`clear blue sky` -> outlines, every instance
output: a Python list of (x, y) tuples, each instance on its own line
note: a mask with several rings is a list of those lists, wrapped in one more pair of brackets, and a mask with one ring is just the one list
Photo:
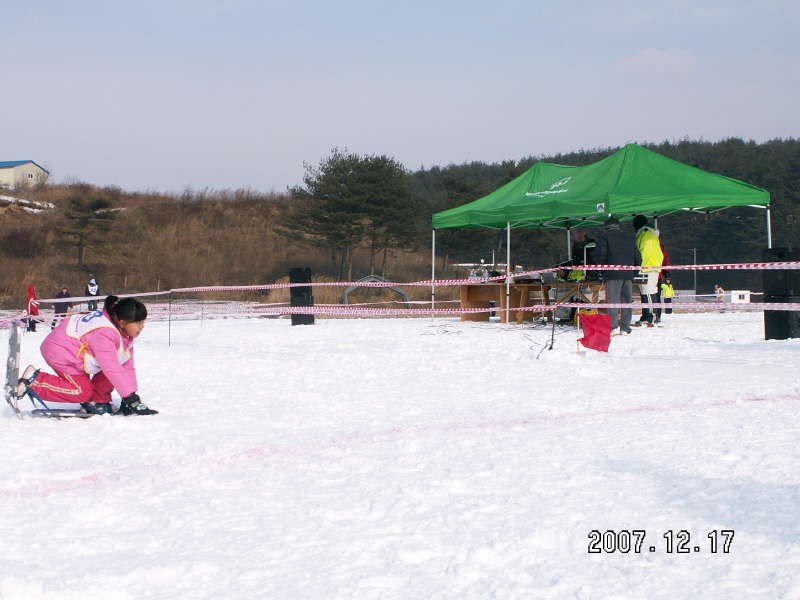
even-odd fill
[(410, 169), (476, 160), (491, 162), (589, 148), (688, 138), (715, 141), (733, 136), (759, 141), (800, 136), (800, 2), (796, 0), (589, 0), (585, 1), (465, 0), (206, 0), (190, 1), (0, 0), (0, 160), (31, 159), (52, 170), (54, 182), (77, 180), (133, 191), (244, 188), (267, 192), (302, 183), (303, 162), (315, 164), (336, 146), (361, 154), (391, 155)]

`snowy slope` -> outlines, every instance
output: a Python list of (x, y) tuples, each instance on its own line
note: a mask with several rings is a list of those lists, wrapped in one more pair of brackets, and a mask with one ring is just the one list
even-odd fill
[[(148, 324), (136, 345), (141, 398), (162, 413), (154, 417), (98, 417), (85, 421), (19, 420), (5, 407), (0, 418), (0, 599), (266, 599), (704, 598), (711, 599), (800, 598), (800, 340), (764, 341), (761, 314), (727, 313), (667, 315), (667, 328), (634, 331), (629, 338), (614, 338), (609, 354), (576, 352), (575, 331), (556, 329), (554, 349), (546, 350), (550, 329), (425, 319), (318, 319), (316, 325), (292, 327), (287, 319), (237, 319)], [(588, 553), (592, 531), (647, 531), (640, 551)], [(47, 331), (25, 335), (22, 359), (43, 366), (37, 348)], [(728, 553), (710, 551), (709, 532), (735, 531)], [(676, 553), (680, 530), (690, 533), (689, 553)], [(673, 553), (667, 553), (667, 531), (673, 531)]]

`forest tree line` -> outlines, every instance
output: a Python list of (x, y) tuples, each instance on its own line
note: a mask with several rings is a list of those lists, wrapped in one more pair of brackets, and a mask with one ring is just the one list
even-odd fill
[[(577, 166), (594, 163), (619, 149), (602, 148), (549, 156), (542, 155), (492, 164), (477, 162), (409, 170), (389, 156), (363, 156), (337, 149), (314, 165), (307, 165), (303, 183), (282, 193), (263, 194), (250, 190), (185, 190), (180, 194), (131, 192), (79, 182), (0, 191), (0, 196), (18, 198), (18, 202), (0, 202), (0, 306), (14, 307), (24, 300), (25, 286), (34, 283), (44, 297), (64, 283), (79, 287), (90, 273), (105, 283), (105, 292), (144, 291), (196, 285), (257, 285), (279, 281), (293, 266), (310, 266), (313, 272), (333, 280), (351, 280), (375, 273), (399, 282), (429, 277), (431, 214), (481, 198), (526, 171), (536, 160)], [(685, 140), (641, 145), (653, 151), (692, 166), (766, 188), (771, 197), (773, 247), (800, 246), (800, 141), (790, 138), (758, 143), (731, 138), (717, 142)], [(761, 261), (766, 242), (765, 211), (741, 206), (709, 215), (679, 214), (660, 218), (658, 224), (673, 264)], [(479, 229), (455, 229), (437, 231), (437, 275), (459, 276), (452, 264), (505, 257), (505, 232)], [(513, 230), (511, 248), (512, 262), (528, 268), (550, 267), (566, 257), (566, 235), (563, 231)], [(697, 273), (698, 290), (709, 291), (716, 280), (727, 289), (761, 290), (759, 273), (727, 271)], [(674, 282), (677, 289), (693, 288), (693, 273), (675, 271)]]

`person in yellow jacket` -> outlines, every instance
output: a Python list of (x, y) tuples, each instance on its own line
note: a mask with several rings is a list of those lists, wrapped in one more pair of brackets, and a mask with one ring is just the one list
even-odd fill
[[(671, 279), (668, 277), (663, 280), (661, 284), (661, 297), (663, 302), (671, 304), (673, 299), (675, 295), (674, 289), (671, 283)], [(667, 308), (664, 310), (665, 314), (672, 314), (672, 308)]]
[[(647, 279), (645, 283), (639, 285), (642, 304), (646, 305), (657, 301), (658, 289), (658, 277), (660, 269), (651, 267), (661, 267), (663, 262), (663, 254), (660, 243), (658, 230), (648, 226), (648, 219), (642, 215), (635, 215), (632, 221), (633, 226), (637, 233), (637, 245), (641, 255), (641, 272)], [(653, 327), (654, 316), (650, 308), (644, 307), (639, 322), (634, 325)]]

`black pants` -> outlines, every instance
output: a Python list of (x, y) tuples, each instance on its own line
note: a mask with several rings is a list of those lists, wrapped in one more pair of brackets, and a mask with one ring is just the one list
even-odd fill
[[(633, 286), (631, 280), (612, 279), (606, 281), (606, 299), (608, 304), (628, 304), (632, 303), (633, 293)], [(606, 310), (611, 317), (611, 322), (612, 328), (620, 327), (621, 330), (629, 333), (631, 330), (630, 326), (633, 310), (630, 308), (625, 308), (619, 309), (615, 308)]]
[[(655, 303), (661, 303), (661, 295), (660, 291), (657, 291), (656, 294), (652, 295), (652, 301)], [(657, 320), (661, 319), (662, 312), (662, 308), (655, 308), (653, 311)]]
[[(657, 294), (640, 294), (641, 300), (643, 306), (641, 316), (639, 320), (640, 324), (642, 322), (652, 323), (654, 319), (654, 315), (650, 308), (646, 307), (651, 303), (656, 302)], [(655, 309), (656, 311), (659, 309)]]

